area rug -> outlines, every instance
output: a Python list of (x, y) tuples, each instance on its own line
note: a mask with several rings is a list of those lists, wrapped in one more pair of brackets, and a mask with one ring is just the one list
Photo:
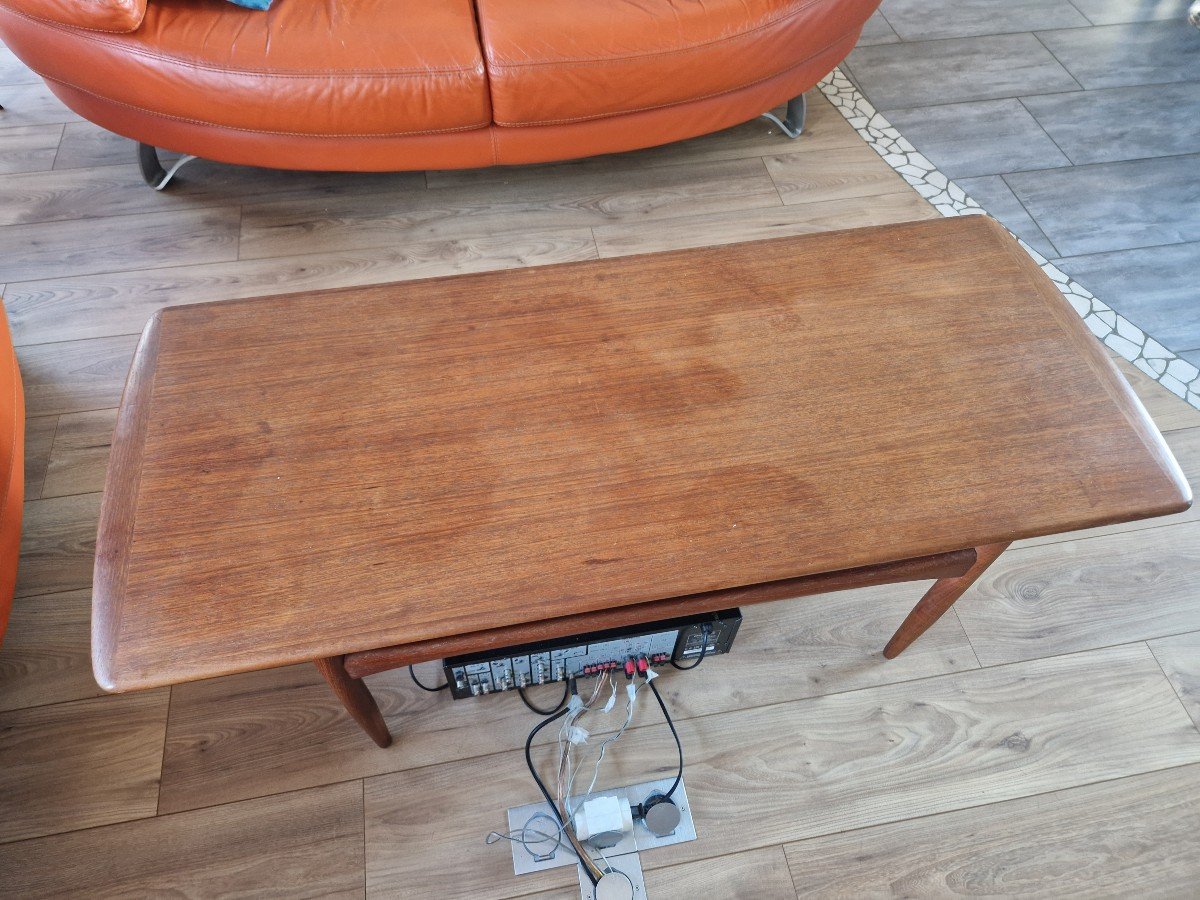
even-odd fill
[[(1109, 348), (1170, 391), (1200, 410), (1200, 369), (1178, 356), (1135, 324), (1103, 302), (1018, 237), (1021, 245), (1055, 283), (1091, 331)], [(942, 173), (892, 126), (870, 103), (840, 69), (836, 69), (817, 86), (866, 142), (903, 178), (944, 216), (987, 214), (985, 210), (962, 189)]]

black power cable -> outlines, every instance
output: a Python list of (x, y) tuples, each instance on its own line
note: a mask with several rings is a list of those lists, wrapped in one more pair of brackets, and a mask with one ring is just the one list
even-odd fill
[(676, 743), (678, 755), (678, 767), (677, 774), (671, 787), (665, 794), (665, 798), (670, 799), (679, 786), (682, 778), (684, 763), (684, 756), (681, 741), (675, 726), (664, 701), (658, 689), (653, 680), (646, 681), (655, 697)]
[(561, 709), (567, 704), (569, 695), (569, 682), (564, 681), (564, 686), (562, 698), (557, 705), (549, 709), (545, 709), (537, 706), (529, 699), (523, 687), (518, 687), (517, 691), (520, 698), (526, 707), (536, 714), (545, 716), (552, 715)]
[(706, 622), (701, 625), (703, 641), (700, 656), (690, 665), (680, 665), (674, 657), (670, 660), (671, 665), (675, 668), (682, 671), (688, 671), (696, 668), (702, 663), (706, 656), (708, 648), (709, 638), (713, 629), (710, 624)]
[(413, 665), (409, 665), (408, 669), (411, 679), (418, 687), (427, 692), (436, 693), (450, 687), (449, 682), (433, 687), (428, 686), (419, 681), (415, 673)]
[[(556, 712), (543, 719), (530, 732), (525, 745), (525, 759), (530, 773), (554, 815), (561, 830), (566, 831), (567, 827), (557, 806), (537, 772), (532, 760), (531, 751), (533, 740), (540, 731), (552, 722), (557, 720), (568, 713), (569, 707), (563, 707)], [(598, 880), (585, 862), (582, 867), (585, 874), (593, 887), (597, 884)], [(579, 851), (571, 844), (573, 850), (579, 857)]]

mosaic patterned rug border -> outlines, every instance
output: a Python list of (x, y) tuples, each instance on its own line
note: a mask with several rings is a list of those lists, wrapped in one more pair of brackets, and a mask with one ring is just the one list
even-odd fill
[[(900, 175), (944, 216), (987, 214), (985, 210), (919, 152), (877, 111), (840, 69), (836, 69), (817, 86), (868, 144)], [(1200, 369), (1180, 357), (1100, 300), (1018, 237), (1022, 246), (1056, 284), (1092, 332), (1110, 348), (1168, 390), (1200, 410)]]

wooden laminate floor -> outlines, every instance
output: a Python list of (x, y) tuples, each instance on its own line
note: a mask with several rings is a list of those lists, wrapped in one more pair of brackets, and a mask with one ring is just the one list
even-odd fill
[[(381, 751), (350, 724), (312, 667), (300, 666), (125, 696), (99, 696), (88, 663), (88, 604), (96, 520), (115, 408), (138, 330), (157, 306), (590, 258), (928, 217), (935, 214), (816, 96), (807, 135), (788, 143), (759, 121), (674, 147), (546, 167), (391, 175), (282, 174), (194, 163), (177, 189), (160, 196), (141, 186), (130, 145), (74, 118), (9, 56), (0, 115), (0, 277), (25, 379), (28, 405), (26, 523), (17, 602), (0, 661), (0, 883), (10, 896), (187, 896), (572, 897), (570, 869), (514, 878), (507, 847), (483, 844), (510, 806), (537, 798), (519, 750), (534, 719), (511, 695), (459, 703), (417, 690), (402, 671), (370, 679), (399, 741)], [(651, 898), (1001, 894), (1187, 896), (1200, 876), (1200, 514), (1187, 515), (1028, 542), (1010, 551), (948, 616), (899, 659), (886, 663), (879, 650), (924, 586), (877, 588), (750, 608), (734, 653), (662, 680), (679, 722), (699, 840), (642, 856)], [(600, 785), (635, 782), (672, 769), (674, 745), (646, 705), (607, 763)], [(1200, 475), (1200, 414), (1126, 367), (1193, 481)]]

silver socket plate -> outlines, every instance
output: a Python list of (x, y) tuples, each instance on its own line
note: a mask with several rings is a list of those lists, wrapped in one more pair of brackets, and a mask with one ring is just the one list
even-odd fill
[[(634, 852), (615, 857), (609, 856), (608, 865), (603, 867), (608, 870), (614, 870), (623, 873), (629, 880), (633, 888), (633, 900), (646, 900), (647, 896), (639, 853)], [(583, 867), (577, 864), (577, 870), (580, 883), (580, 900), (597, 900), (595, 887), (591, 884), (584, 872)]]
[[(549, 805), (543, 802), (510, 808), (507, 813), (509, 831), (517, 840), (510, 842), (515, 874), (520, 875), (571, 865), (579, 865), (574, 853), (565, 839), (556, 847), (552, 841), (540, 840), (535, 835), (557, 830), (557, 824)], [(668, 836), (659, 837), (650, 832), (641, 821), (635, 821), (632, 831), (624, 835), (618, 845), (604, 850), (603, 859), (599, 852), (589, 849), (591, 857), (603, 868), (605, 859), (614, 865), (618, 857), (694, 840), (697, 836), (684, 781), (682, 779), (672, 799), (680, 810), (681, 818), (676, 830)], [(571, 797), (572, 808), (577, 809), (588, 798), (601, 796), (617, 796), (636, 806), (654, 792), (666, 793), (674, 781), (674, 777)], [(520, 839), (520, 833), (527, 827), (525, 844)], [(592, 886), (584, 881), (589, 891)]]

